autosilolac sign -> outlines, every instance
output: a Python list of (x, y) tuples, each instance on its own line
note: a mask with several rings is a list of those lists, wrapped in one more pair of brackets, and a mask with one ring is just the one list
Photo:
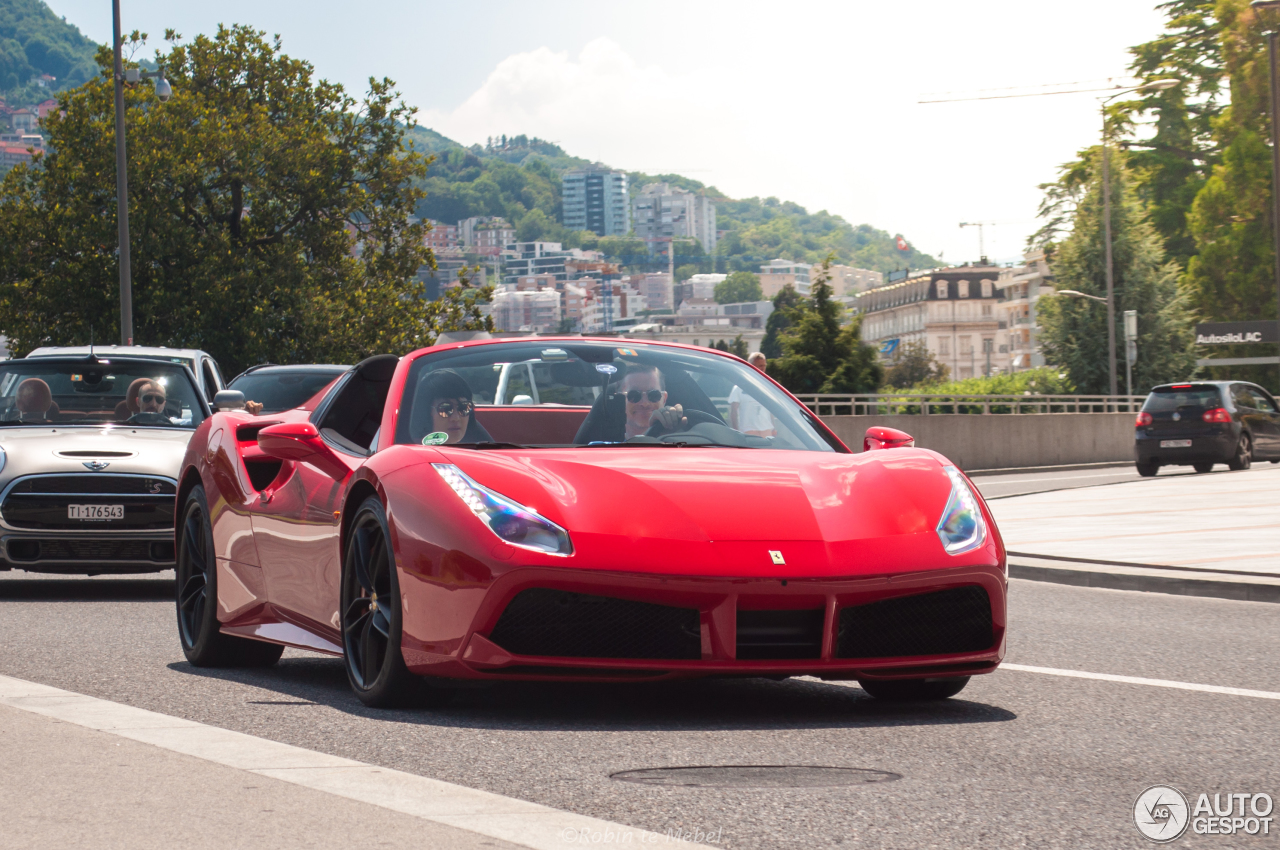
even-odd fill
[(1280, 322), (1274, 320), (1221, 323), (1202, 323), (1196, 325), (1197, 345), (1254, 343), (1273, 343), (1280, 342)]

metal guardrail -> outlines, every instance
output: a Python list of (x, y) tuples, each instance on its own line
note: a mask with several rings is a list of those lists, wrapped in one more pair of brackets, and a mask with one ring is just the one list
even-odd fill
[(1091, 413), (1137, 412), (1147, 396), (1073, 395), (1015, 395), (905, 394), (800, 394), (796, 397), (817, 415), (975, 414)]

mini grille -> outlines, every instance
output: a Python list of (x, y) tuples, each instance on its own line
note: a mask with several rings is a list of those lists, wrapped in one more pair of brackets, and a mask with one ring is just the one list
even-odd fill
[(10, 492), (25, 494), (71, 494), (176, 495), (176, 487), (173, 482), (159, 477), (129, 476), (104, 474), (94, 475), (39, 476), (25, 479), (17, 483)]
[(167, 555), (172, 558), (172, 546), (163, 549), (153, 547), (148, 541), (56, 540), (34, 541), (30, 540), (10, 540), (7, 549), (8, 559), (15, 562), (50, 561), (142, 561), (163, 560), (152, 555)]
[(519, 655), (573, 657), (644, 659), (699, 659), (701, 655), (700, 620), (698, 610), (541, 588), (532, 588), (520, 592), (507, 606), (490, 636), (491, 640), (508, 651)]
[(946, 654), (981, 651), (990, 648), (994, 639), (990, 601), (985, 589), (979, 586), (967, 586), (911, 596), (889, 599), (842, 609), (839, 618), (837, 655), (842, 658), (873, 658)]
[(782, 659), (816, 659), (821, 656), (824, 614), (822, 609), (810, 610), (739, 610), (737, 614), (736, 657), (743, 660)]

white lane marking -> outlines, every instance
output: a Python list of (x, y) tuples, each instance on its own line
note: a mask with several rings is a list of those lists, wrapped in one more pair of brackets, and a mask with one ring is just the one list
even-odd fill
[(668, 836), (425, 777), (351, 760), (22, 680), (0, 675), (0, 704), (270, 778), (316, 790), (538, 850), (563, 850), (568, 846), (612, 840), (633, 845), (712, 849)]
[(1218, 694), (1280, 700), (1280, 692), (1265, 691), (1136, 677), (1007, 663), (1001, 663), (999, 669), (1105, 681), (1161, 687)]

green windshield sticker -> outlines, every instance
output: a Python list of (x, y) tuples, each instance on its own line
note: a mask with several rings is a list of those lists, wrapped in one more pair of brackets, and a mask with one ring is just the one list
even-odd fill
[(425, 436), (422, 440), (422, 445), (441, 445), (448, 442), (449, 436), (446, 432), (434, 432)]

